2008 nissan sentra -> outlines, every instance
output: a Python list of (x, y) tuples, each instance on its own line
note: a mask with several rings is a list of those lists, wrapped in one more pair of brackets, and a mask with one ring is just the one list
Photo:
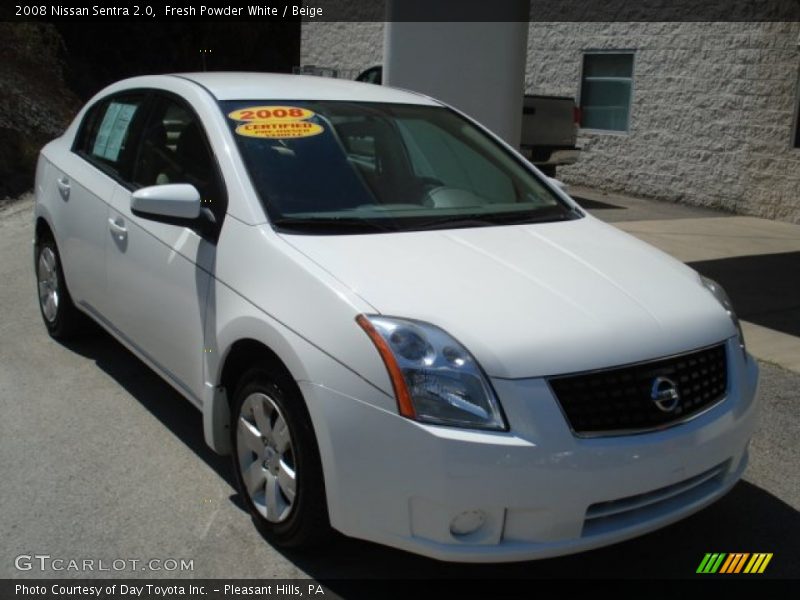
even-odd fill
[(749, 355), (729, 300), (719, 286), (668, 256), (585, 213), (570, 197), (480, 124), (429, 97), (384, 87), (321, 78), (259, 74), (206, 73), (133, 78), (112, 85), (93, 97), (65, 133), (42, 149), (36, 176), (35, 267), (42, 318), (52, 337), (74, 335), (88, 315), (202, 411), (205, 439), (216, 452), (231, 455), (236, 482), (255, 523), (276, 546), (306, 546), (321, 542), (332, 530), (440, 559), (468, 561), (522, 560), (582, 551), (636, 536), (686, 517), (724, 495), (742, 477), (756, 414), (757, 364)]

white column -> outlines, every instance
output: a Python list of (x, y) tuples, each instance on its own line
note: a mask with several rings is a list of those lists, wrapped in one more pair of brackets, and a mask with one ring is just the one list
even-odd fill
[[(479, 121), (515, 147), (519, 146), (520, 140), (528, 26), (527, 22), (416, 22), (388, 21), (384, 36), (384, 61), (383, 84), (420, 92), (452, 105)], [(389, 0), (388, 18), (393, 18), (392, 12), (393, 6), (402, 5), (402, 0)], [(454, 14), (457, 14), (458, 0), (441, 0), (453, 4)]]

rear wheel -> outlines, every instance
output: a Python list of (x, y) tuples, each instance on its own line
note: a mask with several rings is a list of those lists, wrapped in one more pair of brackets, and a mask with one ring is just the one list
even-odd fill
[(234, 470), (240, 493), (256, 525), (269, 541), (283, 547), (308, 547), (317, 545), (326, 540), (330, 533), (321, 463), (318, 448), (309, 417), (302, 398), (293, 382), (284, 376), (276, 376), (263, 369), (252, 369), (243, 376), (234, 396), (231, 428)]
[(85, 322), (85, 318), (74, 305), (66, 285), (59, 254), (55, 241), (50, 238), (44, 238), (37, 242), (35, 253), (35, 260), (39, 305), (43, 320), (50, 335), (57, 339), (66, 339), (77, 333)]

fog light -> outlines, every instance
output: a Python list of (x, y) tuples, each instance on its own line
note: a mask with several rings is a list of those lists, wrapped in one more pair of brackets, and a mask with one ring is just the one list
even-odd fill
[(454, 536), (464, 536), (473, 533), (482, 527), (486, 520), (486, 516), (484, 512), (480, 510), (465, 511), (455, 516), (452, 520), (450, 526), (450, 533)]

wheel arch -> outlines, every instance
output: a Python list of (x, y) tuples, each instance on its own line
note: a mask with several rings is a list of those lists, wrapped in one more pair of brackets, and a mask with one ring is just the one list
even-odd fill
[(51, 239), (55, 241), (55, 234), (51, 225), (47, 219), (41, 215), (37, 215), (35, 223), (35, 236), (34, 241), (37, 242), (43, 239)]
[(243, 338), (233, 343), (227, 352), (221, 368), (218, 384), (227, 389), (229, 398), (242, 375), (249, 369), (255, 366), (263, 366), (271, 372), (276, 372), (290, 380), (293, 386), (297, 388), (293, 374), (275, 351), (266, 344), (253, 338)]
[[(213, 394), (207, 400), (203, 411), (205, 440), (216, 453), (224, 455), (230, 454), (230, 430), (231, 410), (233, 395), (242, 376), (250, 369), (257, 366), (262, 366), (268, 371), (277, 375), (302, 400), (304, 411), (308, 411), (302, 392), (296, 382), (305, 376), (299, 358), (283, 338), (278, 344), (271, 344), (255, 337), (239, 337), (226, 346), (217, 365), (216, 375), (212, 380)], [(275, 349), (284, 346), (282, 353)]]
[(37, 267), (37, 257), (39, 245), (45, 240), (52, 240), (57, 244), (54, 231), (48, 220), (40, 214), (36, 216), (35, 222), (33, 244), (32, 258), (34, 265), (34, 271)]

